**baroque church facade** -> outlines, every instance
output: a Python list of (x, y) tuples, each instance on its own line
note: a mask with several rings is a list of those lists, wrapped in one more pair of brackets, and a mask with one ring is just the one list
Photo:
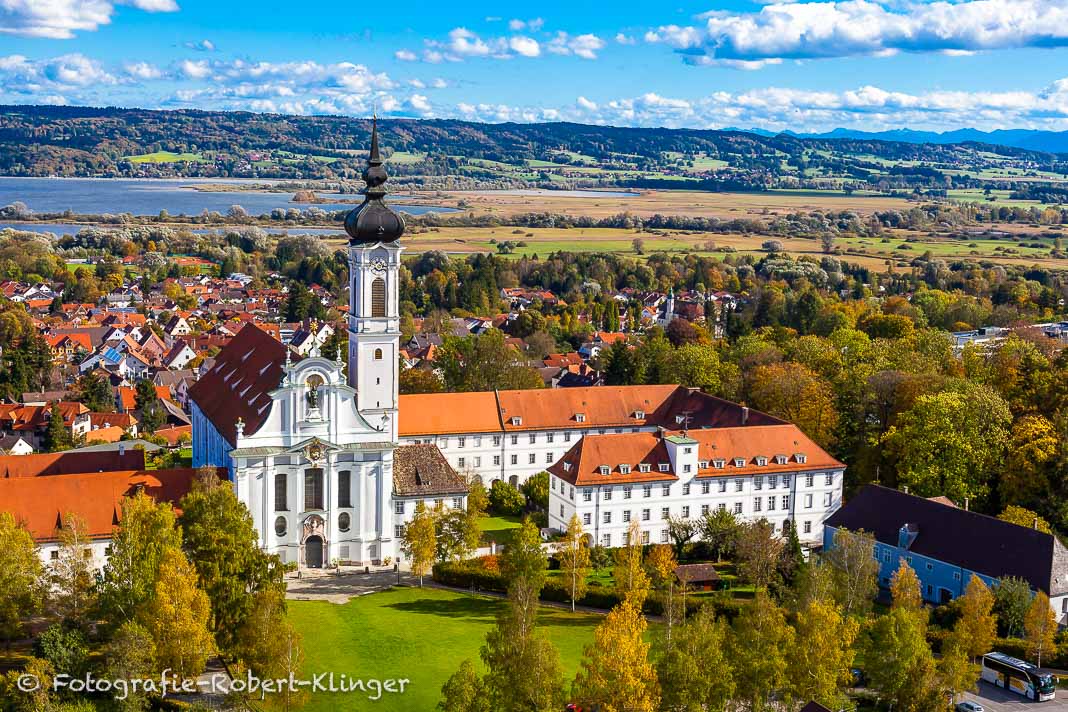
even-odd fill
[[(400, 335), (399, 286), (404, 220), (384, 203), (386, 176), (373, 127), (364, 201), (346, 217), (350, 282), (347, 353), (322, 353), (315, 347), (300, 355), (256, 326), (247, 324), (218, 355), (214, 365), (190, 390), (194, 465), (226, 468), (239, 499), (250, 509), (263, 549), (303, 568), (320, 568), (336, 561), (362, 565), (401, 561), (400, 536), (420, 500), (431, 507), (465, 508), (468, 482), (475, 477), (487, 485), (499, 479), (515, 487), (539, 472), (551, 472), (549, 527), (563, 530), (571, 516), (578, 516), (596, 543), (619, 546), (631, 518), (640, 521), (644, 541), (664, 541), (668, 517), (698, 517), (713, 509), (729, 509), (741, 518), (768, 518), (781, 533), (787, 520), (797, 528), (803, 542), (819, 543), (823, 521), (841, 506), (844, 468), (790, 423), (690, 388), (674, 385), (614, 386), (398, 396)], [(683, 442), (684, 458), (671, 456), (675, 442)]]

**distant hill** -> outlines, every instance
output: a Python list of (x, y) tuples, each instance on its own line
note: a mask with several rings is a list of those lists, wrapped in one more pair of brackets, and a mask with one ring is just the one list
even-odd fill
[[(1057, 132), (1051, 131), (1019, 129), (999, 130), (987, 132), (969, 128), (943, 132), (918, 131), (905, 128), (878, 132), (868, 132), (842, 128), (838, 128), (826, 133), (799, 133), (788, 131), (784, 133), (801, 138), (832, 139), (877, 140), (914, 143), (955, 144), (969, 142), (974, 142), (1056, 153), (1068, 153), (1068, 131)], [(759, 132), (765, 135), (772, 135), (767, 132)]]

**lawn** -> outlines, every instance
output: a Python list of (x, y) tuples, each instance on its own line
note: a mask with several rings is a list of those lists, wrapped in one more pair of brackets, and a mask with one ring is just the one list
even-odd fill
[[(322, 672), (347, 673), (350, 677), (379, 679), (404, 678), (411, 680), (403, 696), (394, 695), (374, 703), (353, 693), (343, 700), (329, 693), (311, 697), (304, 709), (310, 711), (357, 710), (432, 711), (439, 699), (441, 686), (465, 658), (474, 660), (480, 669), (479, 650), (488, 631), (495, 625), (495, 617), (506, 606), (502, 600), (426, 588), (397, 588), (389, 591), (356, 598), (343, 606), (325, 602), (289, 601), (289, 616), (304, 638), (305, 667), (303, 677)], [(578, 614), (544, 607), (539, 622), (559, 651), (566, 679), (572, 679), (578, 668), (584, 646), (592, 641), (594, 628), (602, 621), (600, 615)]]
[(513, 516), (487, 516), (482, 519), (481, 523), (483, 535), (483, 542), (488, 545), (491, 540), (500, 543), (506, 543), (510, 541), (513, 531), (521, 526), (522, 522), (521, 517)]
[(201, 154), (195, 153), (175, 153), (167, 151), (157, 151), (159, 152), (123, 157), (132, 163), (164, 163), (187, 162), (203, 162), (207, 160)]

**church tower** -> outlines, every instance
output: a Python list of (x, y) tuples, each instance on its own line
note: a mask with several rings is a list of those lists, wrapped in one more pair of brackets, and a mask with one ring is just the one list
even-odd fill
[(364, 202), (346, 216), (345, 228), (350, 238), (348, 249), (350, 280), (350, 309), (348, 317), (348, 384), (357, 391), (357, 409), (368, 422), (388, 430), (390, 440), (395, 442), (398, 435), (397, 421), (400, 335), (399, 286), (402, 247), (398, 241), (404, 231), (404, 219), (383, 203), (386, 191), (383, 187), (388, 177), (380, 159), (376, 118), (372, 128), (370, 155), (363, 177), (366, 183)]

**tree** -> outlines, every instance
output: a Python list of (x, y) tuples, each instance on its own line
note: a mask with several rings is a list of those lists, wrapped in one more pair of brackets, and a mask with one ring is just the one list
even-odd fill
[(539, 373), (527, 365), (521, 353), (506, 343), (503, 332), (493, 329), (482, 334), (462, 337), (448, 336), (439, 350), (436, 364), (443, 375), (446, 388), (449, 392), (484, 391), (499, 389), (525, 389), (542, 388), (544, 384)]
[(913, 494), (926, 497), (944, 495), (959, 503), (968, 498), (974, 501), (986, 496), (995, 469), (1000, 469), (1006, 444), (1011, 416), (1008, 406), (1002, 398), (985, 386), (971, 385), (966, 392), (946, 392), (919, 396), (911, 409), (901, 414), (896, 425), (891, 427), (882, 438), (887, 454), (896, 459), (899, 484), (908, 485)]
[(159, 400), (157, 400), (148, 404), (141, 412), (140, 428), (143, 433), (153, 434), (165, 424), (166, 420), (164, 409)]
[(489, 507), (492, 512), (498, 515), (506, 515), (517, 516), (521, 514), (525, 505), (525, 498), (518, 490), (502, 480), (494, 480), (491, 486), (489, 494)]
[(792, 587), (806, 564), (803, 552), (797, 531), (797, 526), (795, 521), (788, 519), (783, 521), (783, 543), (777, 565), (777, 575), (787, 587)]
[(508, 584), (508, 596), (532, 616), (538, 604), (539, 595), (547, 577), (548, 561), (542, 546), (540, 530), (529, 517), (513, 534), (511, 543), (506, 548), (500, 559), (501, 572)]
[(199, 584), (211, 602), (213, 629), (220, 654), (231, 660), (235, 659), (238, 646), (236, 638), (255, 604), (257, 594), (267, 590), (283, 591), (282, 568), (276, 557), (265, 553), (259, 546), (259, 539), (250, 512), (237, 497), (232, 486), (219, 480), (214, 468), (205, 468), (198, 473), (190, 491), (178, 504), (182, 512), (180, 519), (184, 549), (197, 572)]
[(726, 509), (716, 509), (705, 514), (701, 519), (698, 525), (702, 539), (712, 550), (713, 556), (717, 561), (722, 560), (723, 556), (734, 549), (740, 530), (740, 526), (734, 514)]
[(473, 515), (478, 516), (484, 516), (489, 506), (489, 494), (481, 479), (473, 475), (466, 478), (468, 487), (467, 504), (467, 511)]
[(76, 387), (80, 401), (93, 412), (110, 412), (115, 410), (114, 394), (109, 383), (94, 372), (89, 372), (79, 378)]
[(656, 669), (662, 693), (661, 708), (669, 712), (725, 712), (735, 692), (734, 662), (728, 654), (730, 630), (723, 620), (717, 620), (711, 607), (700, 608), (697, 614), (675, 629), (674, 634), (659, 657)]
[(85, 671), (89, 656), (89, 650), (85, 635), (81, 630), (62, 622), (51, 624), (34, 642), (34, 655), (48, 661), (54, 670), (77, 677)]
[(898, 568), (894, 573), (891, 580), (892, 607), (905, 609), (917, 613), (924, 613), (923, 602), (920, 582), (913, 569), (905, 560), (901, 560)]
[(643, 554), (640, 525), (636, 520), (632, 520), (627, 530), (625, 545), (614, 550), (614, 561), (613, 578), (617, 595), (622, 600), (631, 600), (639, 610), (648, 596), (650, 585), (649, 579), (643, 567)]
[(825, 559), (836, 571), (836, 598), (843, 608), (846, 615), (862, 615), (869, 611), (878, 590), (878, 577), (879, 565), (874, 556), (875, 538), (864, 531), (851, 532), (845, 529), (837, 529), (834, 534), (832, 546), (824, 555)]
[(993, 593), (979, 577), (973, 574), (966, 588), (964, 595), (958, 598), (955, 603), (960, 613), (960, 617), (955, 624), (952, 635), (952, 643), (973, 662), (980, 656), (991, 650), (997, 637), (996, 619), (993, 613), (995, 598)]
[(783, 688), (786, 681), (787, 664), (786, 652), (794, 643), (794, 632), (787, 624), (783, 610), (775, 604), (765, 592), (758, 591), (752, 603), (744, 608), (735, 620), (729, 646), (729, 654), (734, 666), (734, 678), (736, 686), (736, 699), (744, 702), (749, 710), (757, 712), (771, 708), (772, 693)]
[(0, 635), (8, 646), (15, 639), (22, 635), (24, 621), (40, 609), (45, 595), (44, 572), (32, 535), (18, 523), (10, 512), (0, 511), (0, 578), (4, 594), (0, 597)]
[(1055, 635), (1058, 629), (1056, 617), (1050, 605), (1048, 596), (1043, 591), (1036, 591), (1024, 621), (1024, 630), (1029, 652), (1036, 658), (1036, 665), (1041, 667), (1043, 654), (1055, 650)]
[(73, 437), (71, 432), (66, 426), (58, 403), (54, 403), (49, 412), (48, 421), (42, 441), (43, 448), (50, 452), (57, 452), (69, 449), (73, 446)]
[(835, 396), (832, 386), (821, 376), (803, 365), (789, 362), (758, 366), (751, 372), (749, 389), (753, 406), (760, 410), (794, 423), (809, 437), (824, 448), (834, 444), (839, 417), (835, 404)]
[(664, 608), (664, 615), (667, 625), (667, 637), (670, 641), (675, 616), (674, 593), (674, 584), (676, 579), (675, 570), (678, 565), (672, 549), (669, 545), (661, 544), (652, 547), (647, 558), (647, 565), (652, 577), (653, 582), (656, 587), (667, 592), (666, 606)]
[(542, 632), (536, 630), (537, 601), (525, 601), (520, 599), (521, 592), (530, 588), (511, 588), (509, 595), (509, 604), (506, 610), (498, 619), (497, 627), (488, 633), (480, 654), (487, 671), (482, 681), (486, 707), (495, 711), (526, 712), (533, 710), (555, 710), (563, 708), (564, 684), (557, 650)]
[(894, 710), (925, 711), (922, 702), (927, 697), (926, 684), (933, 674), (935, 665), (933, 655), (925, 637), (927, 625), (925, 612), (921, 615), (904, 607), (894, 607), (889, 612), (874, 619), (860, 654), (868, 679), (868, 686), (878, 694), (881, 699), (891, 704)]
[[(125, 623), (116, 630), (104, 650), (106, 676), (113, 680), (124, 680), (147, 679), (156, 674), (155, 644), (151, 636), (145, 628), (136, 622), (130, 621)], [(125, 699), (114, 701), (117, 707), (124, 712), (142, 712), (149, 708), (150, 700), (145, 690), (132, 686)]]
[(1024, 622), (1031, 603), (1032, 593), (1027, 581), (1018, 577), (1006, 577), (999, 580), (994, 590), (995, 598), (995, 610), (1002, 633), (1007, 637), (1016, 637), (1022, 634), (1024, 629)]
[(235, 637), (238, 656), (255, 676), (261, 679), (278, 679), (288, 677), (291, 672), (299, 672), (299, 662), (302, 658), (301, 637), (286, 617), (285, 591), (277, 588), (269, 588), (256, 593), (251, 607)]
[(435, 371), (416, 367), (414, 368), (401, 368), (399, 377), (398, 386), (400, 394), (438, 393), (444, 391), (444, 386)]
[(1039, 531), (1049, 534), (1053, 533), (1050, 524), (1043, 518), (1032, 511), (1023, 507), (1014, 505), (1009, 505), (1002, 513), (998, 515), (998, 519), (1016, 524), (1024, 527), (1037, 529)]
[(196, 572), (179, 548), (171, 548), (164, 553), (159, 565), (159, 577), (153, 594), (140, 613), (139, 621), (151, 636), (155, 644), (157, 663), (162, 669), (169, 669), (182, 681), (199, 675), (212, 651), (212, 637), (208, 627), (211, 615), (211, 606), (208, 596), (197, 587)]
[[(717, 353), (708, 345), (688, 344), (680, 347), (669, 354), (664, 366), (661, 377), (664, 381), (680, 384), (687, 387), (700, 388), (707, 392), (716, 392), (720, 387), (720, 362)], [(671, 323), (687, 323), (680, 319)]]
[[(1002, 503), (1009, 505), (1020, 504), (1034, 506), (1050, 493), (1050, 466), (1059, 452), (1060, 439), (1054, 424), (1041, 415), (1024, 415), (1012, 425), (1005, 465), (999, 472), (998, 491)], [(1029, 527), (1032, 522), (1016, 522)]]
[(832, 600), (812, 600), (797, 612), (795, 625), (795, 644), (787, 650), (787, 671), (790, 695), (798, 701), (815, 701), (831, 709), (842, 708), (842, 688), (849, 683), (854, 656), (853, 645), (859, 631), (859, 625), (854, 619), (843, 616), (841, 608)]
[(587, 577), (590, 571), (590, 554), (587, 535), (583, 533), (582, 526), (577, 514), (573, 514), (563, 538), (556, 544), (556, 552), (560, 566), (560, 570), (565, 582), (571, 603), (572, 611), (575, 611), (575, 602), (584, 597), (587, 589)]
[(157, 503), (142, 491), (134, 496), (123, 500), (120, 524), (112, 540), (111, 554), (108, 558), (100, 588), (99, 604), (103, 620), (115, 627), (135, 618), (140, 610), (153, 595), (159, 576), (159, 565), (167, 551), (181, 548), (181, 533), (176, 526), (174, 513), (170, 503)]
[(468, 557), (479, 545), (481, 538), (481, 527), (478, 516), (464, 509), (456, 509), (446, 510), (442, 504), (433, 509), (435, 528), (435, 536), (436, 556), (438, 561), (456, 560), (460, 561)]
[(833, 233), (825, 232), (821, 234), (820, 240), (822, 251), (826, 254), (831, 254), (834, 250), (834, 245), (835, 237)]
[(59, 531), (59, 547), (56, 558), (50, 566), (51, 604), (58, 619), (78, 627), (85, 627), (89, 624), (88, 615), (96, 600), (95, 583), (96, 572), (91, 555), (91, 543), (84, 518), (68, 512)]
[(685, 553), (688, 544), (696, 535), (698, 531), (698, 526), (696, 521), (686, 518), (672, 516), (668, 517), (668, 525), (669, 535), (673, 542), (676, 558), (681, 558)]
[(417, 576), (421, 588), (423, 578), (430, 570), (436, 555), (436, 529), (433, 515), (421, 500), (416, 505), (414, 517), (404, 527), (401, 545), (403, 553), (409, 558), (411, 572)]
[(443, 712), (493, 712), (481, 682), (470, 659), (462, 661), (460, 668), (446, 681), (442, 688), (442, 699), (438, 702), (437, 709)]
[(548, 511), (549, 495), (549, 472), (543, 471), (528, 478), (520, 487), (520, 491), (526, 498), (528, 508), (536, 508), (542, 511)]
[(586, 646), (577, 676), (573, 685), (573, 695), (584, 709), (592, 708), (607, 712), (655, 712), (659, 709), (660, 691), (655, 670), (649, 660), (649, 645), (643, 638), (647, 625), (635, 599), (627, 598), (613, 609), (595, 631), (593, 645)]
[(765, 519), (754, 522), (746, 523), (741, 526), (735, 547), (739, 563), (739, 571), (744, 579), (759, 589), (766, 590), (777, 580), (777, 568), (782, 555), (783, 541), (774, 535), (774, 526)]

